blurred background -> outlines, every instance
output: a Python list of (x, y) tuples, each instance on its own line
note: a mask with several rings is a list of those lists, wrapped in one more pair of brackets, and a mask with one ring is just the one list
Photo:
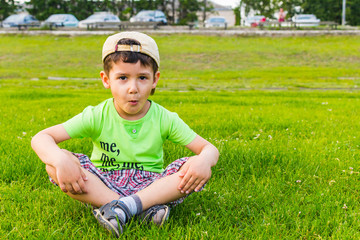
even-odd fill
[[(250, 0), (140, 0), (26, 0), (2, 0), (0, 3), (0, 19), (2, 27), (16, 27), (16, 25), (7, 24), (7, 18), (11, 16), (10, 23), (19, 22), (39, 21), (39, 25), (54, 14), (70, 14), (70, 15), (58, 17), (68, 21), (66, 18), (71, 18), (72, 23), (68, 25), (62, 24), (65, 26), (77, 27), (79, 21), (87, 19), (96, 15), (97, 21), (139, 21), (151, 21), (158, 22), (164, 25), (188, 25), (191, 21), (195, 26), (204, 27), (222, 27), (225, 23), (227, 27), (240, 26), (253, 27), (262, 21), (281, 21), (288, 22), (295, 21), (297, 15), (304, 15), (297, 18), (314, 25), (319, 21), (330, 21), (343, 25), (356, 26), (360, 25), (360, 0)], [(111, 19), (100, 14), (98, 13), (106, 13), (111, 15)], [(143, 10), (151, 10), (146, 12)]]

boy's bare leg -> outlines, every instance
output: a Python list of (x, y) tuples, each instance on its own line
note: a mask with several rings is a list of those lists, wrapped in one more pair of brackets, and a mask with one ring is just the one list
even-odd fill
[(182, 179), (179, 175), (179, 171), (178, 173), (173, 174), (157, 180), (150, 185), (144, 189), (136, 193), (136, 194), (140, 199), (142, 203), (143, 211), (155, 205), (161, 204), (165, 204), (176, 200), (187, 195), (185, 193), (181, 193), (178, 187)]
[[(181, 192), (178, 187), (182, 179), (179, 175), (180, 173), (178, 172), (176, 173), (157, 180), (150, 185), (144, 189), (135, 194), (140, 198), (142, 205), (142, 209), (145, 210), (155, 205), (161, 204), (165, 204), (176, 200), (182, 197), (186, 196), (186, 194)], [(113, 200), (118, 200), (120, 196), (116, 193), (111, 190), (98, 178), (93, 174), (84, 169), (82, 169), (89, 180), (85, 181), (87, 192), (79, 194), (75, 194), (68, 192), (65, 193), (72, 198), (80, 201), (86, 203), (88, 203), (96, 207), (100, 207), (107, 203), (111, 202)], [(54, 167), (46, 165), (46, 169), (50, 177), (57, 183), (56, 171)], [(76, 164), (80, 165), (79, 159), (70, 152), (66, 150), (62, 150), (68, 154), (70, 158), (74, 160)]]
[[(165, 177), (156, 181), (146, 188), (135, 194), (139, 196), (142, 203), (143, 210), (158, 204), (164, 204), (178, 199), (186, 195), (181, 193), (177, 188), (181, 180), (179, 173), (175, 173), (175, 174)], [(87, 189), (87, 193), (78, 194), (74, 194), (67, 192), (66, 194), (72, 198), (80, 201), (85, 203), (89, 203), (95, 207), (99, 207), (114, 200), (119, 199), (119, 195), (111, 190), (99, 179), (96, 176), (84, 169), (84, 172), (89, 179), (85, 182)], [(46, 169), (51, 178), (57, 183), (56, 173), (55, 169), (47, 164)]]
[[(144, 189), (135, 194), (141, 199), (143, 211), (155, 205), (168, 203), (178, 199), (186, 195), (180, 192), (177, 187), (178, 187), (182, 179), (179, 177), (179, 173), (177, 173), (167, 176), (156, 181)], [(100, 207), (105, 204), (110, 202), (113, 200), (118, 200), (120, 196), (116, 193), (111, 190), (98, 178), (93, 174), (84, 169), (82, 170), (86, 175), (88, 179), (85, 183), (86, 185), (87, 193), (75, 194), (68, 192), (65, 193), (72, 198), (85, 203), (88, 203), (96, 207)], [(50, 177), (57, 183), (56, 171), (54, 167), (46, 165), (46, 169)], [(62, 150), (65, 152), (78, 164), (80, 165), (79, 160), (70, 152), (66, 150)]]

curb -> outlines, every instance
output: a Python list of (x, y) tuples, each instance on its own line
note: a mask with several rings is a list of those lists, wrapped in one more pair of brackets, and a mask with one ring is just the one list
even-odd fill
[[(324, 35), (335, 36), (345, 35), (360, 36), (360, 30), (271, 30), (251, 30), (253, 29), (245, 30), (205, 30), (200, 29), (192, 30), (162, 30), (139, 30), (145, 33), (157, 35), (156, 34), (162, 35), (177, 34), (204, 35), (213, 36), (247, 36), (270, 37), (280, 37), (303, 36), (320, 36)], [(60, 35), (75, 36), (98, 35), (110, 35), (119, 31), (88, 31), (66, 30), (55, 30), (51, 31), (33, 30), (25, 30), (21, 31), (17, 30), (0, 30), (0, 34), (19, 35)]]

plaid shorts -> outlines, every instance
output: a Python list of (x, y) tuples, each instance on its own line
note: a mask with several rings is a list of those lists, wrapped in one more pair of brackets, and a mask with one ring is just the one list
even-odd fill
[[(128, 196), (134, 194), (139, 191), (147, 187), (156, 180), (175, 173), (178, 172), (181, 167), (188, 159), (188, 157), (181, 158), (176, 160), (167, 166), (164, 172), (160, 173), (151, 172), (142, 170), (132, 169), (127, 169), (104, 172), (94, 166), (87, 155), (77, 153), (73, 153), (79, 160), (82, 167), (99, 178), (107, 187), (118, 194), (122, 197)], [(183, 202), (186, 196), (170, 203), (168, 204), (174, 206)], [(57, 185), (54, 180), (50, 178), (50, 180), (53, 184)]]

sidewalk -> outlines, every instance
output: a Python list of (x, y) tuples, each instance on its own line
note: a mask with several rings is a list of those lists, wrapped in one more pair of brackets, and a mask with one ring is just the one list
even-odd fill
[[(162, 35), (173, 34), (189, 34), (198, 35), (221, 36), (253, 36), (276, 37), (301, 36), (309, 36), (330, 35), (334, 36), (339, 35), (355, 35), (360, 36), (360, 30), (270, 30), (248, 29), (239, 29), (219, 30), (199, 29), (191, 30), (184, 28), (162, 28), (158, 30), (150, 30), (144, 29), (134, 30), (154, 35), (158, 34)], [(117, 32), (119, 32), (115, 30), (99, 31), (100, 30), (91, 31), (71, 29), (67, 30), (45, 30), (47, 31), (39, 30), (29, 30), (5, 29), (0, 29), (0, 34), (14, 34), (37, 35), (67, 35), (71, 36), (90, 35), (110, 35)]]

